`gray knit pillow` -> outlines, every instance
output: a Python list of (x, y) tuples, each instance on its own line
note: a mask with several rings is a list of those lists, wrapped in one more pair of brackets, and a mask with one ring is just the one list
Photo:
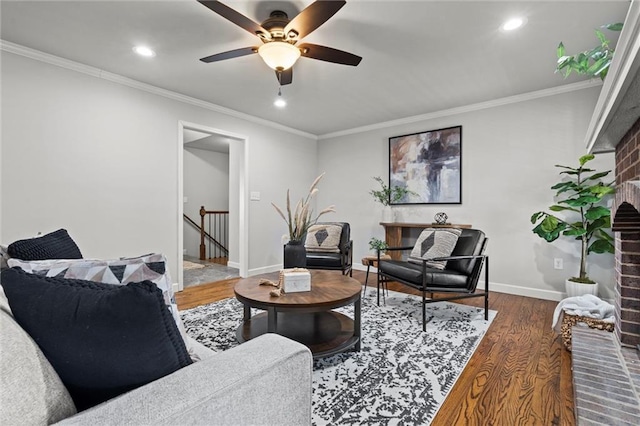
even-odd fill
[(305, 244), (305, 249), (310, 252), (325, 252), (340, 253), (339, 247), (342, 230), (342, 226), (330, 224), (323, 224), (319, 225), (313, 225), (308, 229)]
[[(421, 233), (410, 255), (408, 261), (413, 263), (422, 264), (423, 259), (429, 259), (441, 257), (447, 257), (451, 255), (456, 245), (458, 238), (461, 234), (461, 230), (456, 228), (446, 228), (440, 229), (426, 228)], [(428, 267), (443, 270), (446, 266), (446, 261), (426, 261)]]

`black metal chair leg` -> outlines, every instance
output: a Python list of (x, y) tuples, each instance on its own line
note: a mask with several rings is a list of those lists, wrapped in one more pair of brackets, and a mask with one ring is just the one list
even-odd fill
[(422, 291), (422, 324), (423, 332), (426, 332), (426, 292), (424, 288)]
[(489, 299), (489, 259), (487, 256), (485, 259), (485, 291), (485, 320), (488, 320)]

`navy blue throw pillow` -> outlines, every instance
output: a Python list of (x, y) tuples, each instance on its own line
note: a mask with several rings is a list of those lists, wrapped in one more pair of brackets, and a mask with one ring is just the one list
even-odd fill
[(8, 246), (7, 251), (10, 257), (29, 261), (53, 259), (82, 259), (82, 255), (77, 245), (65, 229), (60, 229), (51, 233), (41, 236), (29, 239), (19, 240), (14, 242)]
[(15, 319), (39, 346), (67, 388), (78, 410), (83, 410), (167, 375), (191, 363), (185, 344), (158, 288), (150, 280), (121, 286), (80, 280), (41, 276), (27, 273), (17, 267), (2, 271), (1, 282)]

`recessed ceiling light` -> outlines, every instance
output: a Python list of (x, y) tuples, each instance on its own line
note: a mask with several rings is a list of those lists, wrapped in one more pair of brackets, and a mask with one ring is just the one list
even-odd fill
[(523, 18), (517, 17), (508, 20), (501, 25), (501, 30), (504, 31), (512, 31), (516, 29), (520, 28), (525, 25), (527, 21), (526, 18)]
[(156, 56), (156, 53), (148, 47), (144, 46), (135, 46), (134, 48), (133, 46), (133, 51), (138, 54), (145, 57), (152, 57)]

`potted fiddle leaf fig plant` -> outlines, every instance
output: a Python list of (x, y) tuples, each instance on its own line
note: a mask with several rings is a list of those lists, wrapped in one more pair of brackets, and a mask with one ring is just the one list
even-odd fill
[[(610, 42), (602, 31), (596, 30), (595, 32), (600, 44), (589, 50), (573, 55), (567, 55), (564, 44), (560, 42), (557, 48), (557, 61), (556, 72), (562, 72), (566, 78), (573, 72), (594, 77), (598, 77), (602, 80), (604, 80), (608, 72), (614, 53), (614, 48), (610, 46)], [(603, 25), (602, 28), (612, 31), (621, 31), (623, 27), (622, 23), (611, 24)]]
[[(566, 178), (550, 188), (556, 191), (556, 203), (549, 207), (550, 213), (543, 211), (536, 212), (531, 217), (531, 223), (535, 225), (533, 232), (548, 242), (553, 242), (562, 235), (581, 242), (579, 276), (570, 278), (566, 282), (566, 290), (569, 297), (584, 294), (592, 294), (597, 295), (598, 288), (597, 283), (590, 279), (587, 273), (587, 258), (589, 254), (614, 253), (613, 237), (607, 232), (611, 227), (611, 211), (606, 205), (607, 198), (615, 193), (614, 182), (605, 182), (601, 181), (612, 171), (599, 172), (584, 165), (595, 158), (592, 153), (579, 158), (579, 167), (555, 165), (563, 170), (559, 174)], [(556, 213), (563, 213), (562, 217)]]

